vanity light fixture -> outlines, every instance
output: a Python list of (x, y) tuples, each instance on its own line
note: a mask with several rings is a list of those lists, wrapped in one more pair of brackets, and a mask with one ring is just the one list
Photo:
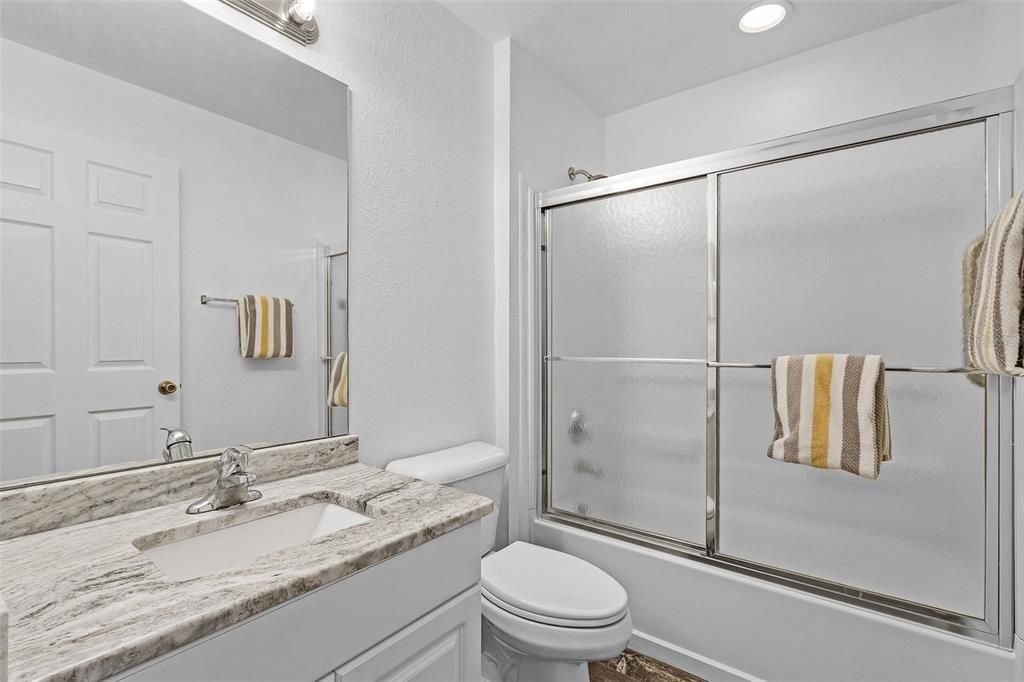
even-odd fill
[(741, 13), (738, 22), (739, 29), (746, 33), (759, 33), (767, 31), (780, 25), (788, 16), (791, 12), (792, 6), (784, 0), (767, 0), (748, 7)]
[(316, 0), (220, 0), (224, 3), (236, 9), (253, 19), (304, 45), (308, 45), (317, 41), (319, 34), (317, 22), (314, 15)]
[(315, 0), (291, 0), (288, 9), (288, 16), (294, 22), (301, 25), (310, 22), (314, 20), (315, 6)]

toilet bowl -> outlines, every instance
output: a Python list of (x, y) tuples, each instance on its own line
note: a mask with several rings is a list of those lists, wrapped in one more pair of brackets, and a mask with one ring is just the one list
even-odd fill
[(492, 552), (508, 454), (498, 447), (482, 442), (471, 442), (449, 449), (392, 461), (386, 470), (432, 482), (446, 484), (491, 498), (496, 509), (483, 519), (481, 544), (482, 660), (484, 678), (490, 682), (588, 682), (588, 661), (612, 658), (623, 651), (633, 631), (626, 591), (614, 578), (595, 566), (573, 555), (518, 541), (496, 552)]
[(608, 574), (582, 559), (550, 549), (517, 541), (498, 552), (485, 556), (481, 566), (484, 672), (488, 679), (506, 681), (562, 680), (575, 682), (588, 680), (587, 661), (611, 658), (621, 653), (633, 632), (625, 590)]

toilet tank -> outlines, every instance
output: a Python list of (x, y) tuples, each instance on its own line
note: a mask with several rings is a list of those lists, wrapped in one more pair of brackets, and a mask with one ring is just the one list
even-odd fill
[(450, 448), (392, 461), (386, 467), (387, 471), (431, 482), (450, 486), (486, 497), (493, 501), (494, 510), (482, 520), (481, 557), (493, 549), (508, 457), (500, 447), (481, 441), (474, 441)]

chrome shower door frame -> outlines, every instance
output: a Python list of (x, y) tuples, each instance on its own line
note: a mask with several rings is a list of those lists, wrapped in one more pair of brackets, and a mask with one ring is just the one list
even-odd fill
[[(1008, 649), (1013, 641), (1013, 449), (1014, 381), (1008, 377), (988, 376), (985, 394), (985, 616), (978, 618), (722, 554), (720, 550), (719, 511), (718, 332), (719, 306), (718, 176), (746, 168), (980, 122), (985, 124), (987, 188), (985, 221), (992, 222), (1012, 192), (1013, 87), (1007, 87), (849, 123), (722, 153), (638, 171), (538, 195), (535, 222), (540, 232), (540, 306), (542, 369), (540, 406), (541, 442), (539, 488), (541, 518), (662, 551), (834, 600), (904, 619)], [(580, 358), (551, 356), (554, 321), (551, 286), (553, 267), (551, 210), (557, 207), (649, 189), (666, 184), (707, 178), (707, 358)], [(703, 364), (707, 367), (706, 474), (707, 512), (703, 545), (553, 507), (551, 460), (553, 455), (552, 416), (552, 365), (554, 361), (629, 362)], [(961, 368), (900, 368), (904, 371), (956, 372)]]

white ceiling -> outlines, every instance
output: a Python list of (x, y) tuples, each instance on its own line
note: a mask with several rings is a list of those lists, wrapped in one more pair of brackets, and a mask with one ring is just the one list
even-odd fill
[(509, 36), (579, 94), (601, 115), (610, 115), (668, 95), (760, 66), (813, 48), (954, 4), (956, 0), (791, 0), (793, 12), (781, 27), (762, 34), (745, 35), (736, 26), (740, 12), (755, 0), (441, 0), (447, 9), (492, 43)]

